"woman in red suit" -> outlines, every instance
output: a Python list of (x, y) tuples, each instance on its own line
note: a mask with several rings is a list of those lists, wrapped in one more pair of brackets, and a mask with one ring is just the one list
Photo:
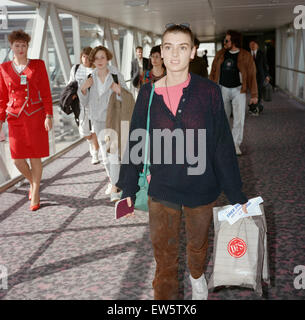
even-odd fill
[[(34, 211), (40, 208), (40, 201), (39, 190), (42, 173), (42, 165), (41, 158), (49, 156), (49, 151), (48, 132), (52, 127), (53, 110), (52, 109), (52, 99), (49, 82), (48, 75), (43, 61), (36, 59), (28, 59), (27, 54), (30, 38), (30, 36), (22, 30), (18, 30), (12, 32), (9, 36), (9, 40), (12, 51), (14, 55), (13, 60), (4, 63), (0, 65), (0, 132), (2, 127), (3, 122), (7, 119), (9, 131), (9, 140), (11, 155), (14, 162), (17, 168), (30, 183), (29, 198), (31, 201), (30, 209)], [(30, 159), (30, 167), (27, 162), (26, 159)]]

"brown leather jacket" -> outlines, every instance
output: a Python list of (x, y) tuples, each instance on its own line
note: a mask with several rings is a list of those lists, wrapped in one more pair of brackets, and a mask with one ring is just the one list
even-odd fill
[[(237, 65), (240, 72), (242, 76), (242, 84), (241, 93), (246, 93), (248, 88), (251, 94), (251, 98), (257, 98), (258, 94), (256, 78), (256, 67), (253, 58), (249, 52), (241, 48), (238, 56), (238, 61)], [(212, 66), (210, 74), (209, 79), (217, 83), (219, 83), (221, 65), (224, 60), (224, 55), (226, 50), (223, 48), (216, 53)]]

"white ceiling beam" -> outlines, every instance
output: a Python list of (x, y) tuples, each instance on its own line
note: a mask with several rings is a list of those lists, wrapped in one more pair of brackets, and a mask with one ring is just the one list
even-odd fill
[(50, 70), (49, 61), (48, 44), (48, 37), (46, 37), (44, 42), (43, 55), (42, 59), (44, 60), (46, 66), (47, 72), (50, 78)]
[[(133, 55), (133, 49), (134, 37), (133, 33), (129, 30), (127, 30), (123, 41), (123, 49), (121, 67), (121, 72), (123, 75), (125, 80), (129, 80), (131, 77), (131, 63)], [(132, 86), (129, 81), (128, 85), (132, 88)]]
[(143, 46), (142, 39), (142, 34), (136, 30), (134, 32), (134, 48), (135, 46), (134, 50), (137, 46)]
[(40, 4), (40, 2), (38, 1), (22, 0), (14, 0), (14, 2), (24, 3), (24, 4), (38, 8), (39, 8)]
[(71, 66), (71, 62), (63, 35), (61, 23), (55, 6), (52, 3), (50, 6), (49, 25), (53, 40), (55, 48), (59, 61), (63, 74), (65, 82), (68, 83), (69, 79), (70, 72)]
[(117, 66), (120, 71), (121, 65), (120, 49), (120, 42), (119, 40), (115, 40), (113, 41), (114, 45), (114, 53), (116, 57), (117, 65)]
[(113, 38), (109, 21), (106, 20), (105, 19), (103, 24), (104, 26), (104, 35), (106, 43), (108, 48), (113, 54), (112, 65), (113, 65), (118, 68), (118, 63), (117, 58), (115, 52), (115, 48)]
[(47, 26), (49, 11), (49, 4), (47, 3), (43, 3), (38, 7), (36, 12), (35, 27), (33, 31), (33, 38), (31, 42), (32, 45), (30, 49), (30, 56), (31, 58), (42, 59), (43, 55), (44, 45), (47, 33)]
[(79, 19), (80, 21), (92, 24), (99, 24), (99, 18), (89, 16), (79, 12), (71, 10), (64, 9), (59, 6), (59, 8), (57, 5), (57, 10), (61, 13), (63, 13), (70, 14), (70, 15), (79, 17)]
[[(190, 0), (186, 1), (176, 0), (156, 0), (150, 1), (150, 5), (145, 8), (140, 7), (130, 8), (124, 6), (123, 0), (88, 0), (84, 2), (79, 0), (64, 1), (58, 0), (45, 0), (56, 5), (58, 11), (80, 16), (80, 21), (86, 21), (97, 24), (102, 15), (112, 24), (117, 24), (124, 28), (141, 30), (146, 33), (150, 32), (159, 35), (163, 32), (164, 25), (169, 21), (179, 19), (177, 22), (182, 20), (178, 17), (183, 17), (183, 20), (191, 22), (193, 26), (193, 30), (200, 39), (212, 40), (229, 28), (236, 28), (240, 30), (247, 30), (252, 31), (270, 29), (293, 22), (293, 7), (300, 3), (300, 0), (282, 0), (275, 2), (270, 0), (266, 1), (246, 0), (231, 1), (213, 0)], [(44, 0), (15, 0), (15, 1), (29, 4), (39, 6)], [(160, 14), (156, 14), (158, 10)], [(231, 15), (231, 19), (227, 18)]]
[(79, 62), (80, 55), (81, 51), (81, 47), (80, 28), (80, 21), (79, 16), (76, 16), (72, 15), (72, 27), (73, 39), (74, 57), (74, 64), (78, 64)]
[(1, 17), (0, 22), (0, 29), (8, 29), (8, 18), (7, 7), (0, 4), (0, 13)]

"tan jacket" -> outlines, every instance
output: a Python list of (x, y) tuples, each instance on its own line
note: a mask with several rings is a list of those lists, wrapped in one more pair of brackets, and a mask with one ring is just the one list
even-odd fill
[[(242, 84), (241, 93), (246, 93), (248, 88), (251, 94), (251, 98), (257, 98), (258, 94), (256, 78), (256, 67), (253, 58), (249, 52), (243, 49), (239, 49), (240, 51), (238, 55), (238, 60), (237, 64), (238, 68), (241, 73), (242, 77)], [(223, 63), (224, 59), (224, 55), (226, 50), (224, 48), (216, 53), (212, 66), (210, 74), (209, 79), (219, 84), (221, 64)]]
[[(134, 108), (135, 102), (132, 94), (128, 90), (121, 88), (121, 101), (116, 99), (116, 94), (114, 91), (110, 97), (107, 111), (106, 124), (106, 130), (105, 137), (107, 152), (111, 153), (115, 153), (119, 150), (119, 155), (122, 159), (128, 138), (129, 133), (129, 129), (130, 123)], [(121, 121), (125, 121), (125, 123), (123, 123), (123, 127), (121, 127)], [(128, 127), (125, 125), (128, 120)]]

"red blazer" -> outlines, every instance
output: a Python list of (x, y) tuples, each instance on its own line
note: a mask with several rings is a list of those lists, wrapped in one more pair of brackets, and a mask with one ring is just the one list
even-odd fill
[[(19, 74), (15, 68), (13, 62), (11, 61), (0, 64), (0, 121), (5, 121), (6, 117), (6, 113), (18, 118), (23, 110), (27, 116), (29, 116), (43, 109), (46, 115), (53, 115), (52, 99), (47, 71), (43, 60), (35, 59), (30, 59), (24, 70)], [(22, 83), (22, 78), (25, 83)], [(26, 78), (21, 76), (26, 76)]]

